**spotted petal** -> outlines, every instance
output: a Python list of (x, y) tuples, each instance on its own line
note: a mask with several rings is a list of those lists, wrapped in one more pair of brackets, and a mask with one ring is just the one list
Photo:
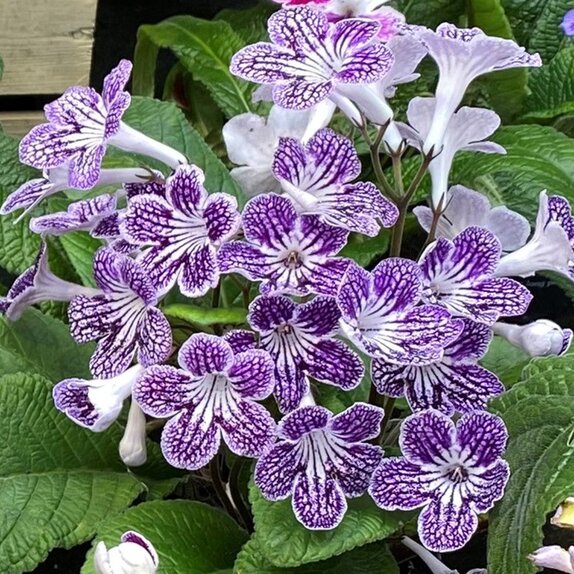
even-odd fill
[(233, 353), (229, 344), (219, 337), (202, 333), (192, 335), (181, 347), (178, 356), (178, 361), (181, 366), (195, 376), (199, 377), (209, 374), (226, 372), (231, 367), (233, 359)]
[(449, 450), (453, 444), (456, 436), (454, 425), (449, 418), (435, 411), (430, 410), (416, 415), (411, 415), (402, 423), (400, 444), (402, 453), (409, 462), (416, 464), (431, 464), (440, 463), (445, 452)]
[(350, 443), (363, 441), (377, 437), (380, 432), (380, 427), (384, 414), (383, 410), (378, 407), (364, 403), (356, 403), (347, 409), (333, 418), (330, 425), (330, 429), (339, 437)]
[(359, 356), (354, 352), (343, 342), (335, 339), (324, 339), (317, 342), (309, 348), (306, 356), (307, 368), (309, 375), (318, 381), (336, 386), (344, 390), (350, 390), (359, 386), (364, 374), (364, 368), (363, 363)]
[(138, 339), (138, 362), (144, 366), (148, 366), (159, 363), (164, 362), (172, 352), (172, 334), (171, 327), (167, 319), (159, 309), (153, 307), (148, 309), (142, 322), (139, 328)]
[(468, 457), (476, 467), (485, 467), (494, 463), (503, 453), (505, 449), (508, 436), (506, 428), (502, 420), (498, 417), (489, 413), (483, 412), (474, 412), (463, 416), (457, 424), (457, 432), (458, 440), (463, 449), (464, 456)]
[(279, 428), (279, 435), (291, 441), (297, 441), (306, 434), (312, 431), (325, 428), (333, 416), (326, 408), (318, 406), (309, 406), (300, 408), (285, 416), (281, 422)]
[(274, 363), (271, 357), (266, 351), (259, 349), (250, 349), (235, 355), (233, 364), (228, 371), (228, 377), (232, 384), (234, 390), (244, 398), (249, 398), (260, 400), (267, 398), (272, 392), (275, 386), (274, 375)]
[(305, 474), (301, 474), (297, 477), (292, 500), (293, 510), (298, 521), (310, 530), (329, 530), (334, 528), (342, 521), (347, 509), (347, 502), (339, 484), (332, 479), (315, 477), (310, 477)]
[(254, 477), (255, 482), (266, 499), (274, 501), (285, 499), (292, 493), (296, 475), (298, 471), (299, 454), (296, 446), (286, 442), (282, 442), (275, 445), (258, 460), (255, 470)]

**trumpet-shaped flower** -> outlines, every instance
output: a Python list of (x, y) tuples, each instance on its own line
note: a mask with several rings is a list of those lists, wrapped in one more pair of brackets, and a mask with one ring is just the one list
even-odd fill
[(135, 400), (132, 400), (129, 411), (127, 421), (122, 438), (119, 444), (119, 451), (120, 457), (126, 466), (135, 467), (143, 465), (147, 461), (146, 426), (146, 419), (145, 415)]
[(161, 447), (167, 461), (175, 467), (195, 470), (205, 466), (218, 452), (222, 437), (231, 451), (240, 456), (258, 457), (266, 451), (275, 437), (275, 423), (266, 409), (255, 401), (262, 400), (270, 395), (274, 387), (273, 362), (268, 353), (262, 350), (249, 350), (235, 354), (230, 345), (222, 338), (201, 333), (192, 335), (180, 349), (178, 359), (181, 369), (168, 366), (153, 366), (137, 381), (134, 390), (134, 397), (144, 412), (154, 417), (169, 418), (162, 432)]
[(369, 491), (377, 505), (386, 510), (410, 510), (423, 507), (418, 519), (418, 531), (422, 544), (431, 551), (443, 552), (457, 550), (466, 544), (478, 526), (478, 514), (486, 512), (502, 497), (509, 475), (508, 464), (500, 458), (504, 451), (507, 439), (507, 431), (501, 419), (488, 413), (479, 411), (463, 415), (455, 425), (448, 417), (436, 411), (430, 410), (408, 417), (401, 425), (400, 445), (403, 457), (384, 458), (373, 476)]
[(279, 426), (279, 441), (258, 460), (255, 471), (255, 482), (266, 499), (276, 501), (292, 497), (292, 506), (297, 520), (307, 528), (313, 530), (329, 530), (336, 527), (342, 520), (347, 510), (347, 499), (361, 496), (367, 489), (373, 472), (380, 462), (383, 453), (380, 447), (365, 442), (379, 435), (383, 411), (377, 407), (363, 403), (357, 403), (334, 417), (326, 408), (318, 406), (307, 406), (297, 409), (283, 418)]
[(398, 216), (398, 209), (382, 195), (376, 186), (370, 182), (351, 183), (361, 174), (361, 163), (351, 141), (329, 129), (320, 130), (305, 146), (294, 138), (281, 138), (274, 159), (273, 172), (287, 195), (293, 200), (295, 207), (299, 213), (315, 215), (323, 222), (331, 226), (365, 234), (371, 236), (376, 236), (380, 230), (380, 226), (389, 227), (394, 224)]
[(528, 557), (537, 568), (547, 568), (568, 574), (574, 574), (574, 546), (570, 546), (567, 550), (557, 545), (545, 546), (539, 548), (532, 553)]
[(286, 293), (295, 295), (320, 294), (334, 296), (349, 262), (346, 258), (334, 257), (346, 244), (348, 232), (322, 223), (316, 216), (299, 215), (290, 199), (272, 194), (252, 198), (245, 207), (242, 215), (243, 227), (246, 241), (231, 241), (223, 245), (217, 254), (220, 272), (237, 272), (252, 280), (262, 280), (260, 289), (263, 294)]
[(156, 551), (151, 542), (137, 532), (129, 531), (123, 534), (120, 539), (120, 544), (108, 550), (104, 542), (99, 542), (96, 546), (94, 554), (94, 565), (96, 574), (155, 574), (159, 565), (159, 559)]
[(79, 295), (72, 300), (68, 311), (71, 333), (76, 342), (83, 343), (98, 339), (98, 345), (90, 361), (90, 368), (94, 377), (111, 378), (125, 371), (137, 353), (138, 363), (147, 366), (164, 361), (170, 355), (172, 342), (171, 328), (166, 318), (155, 306), (157, 302), (157, 291), (143, 269), (133, 259), (115, 252), (108, 248), (101, 248), (94, 257), (94, 277), (100, 290), (95, 296)]

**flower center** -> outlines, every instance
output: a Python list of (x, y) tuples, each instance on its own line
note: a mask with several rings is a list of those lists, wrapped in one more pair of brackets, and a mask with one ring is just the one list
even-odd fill
[(300, 252), (293, 250), (288, 253), (283, 262), (286, 267), (290, 269), (296, 269), (300, 268), (303, 264), (303, 260), (302, 255)]
[(468, 473), (465, 467), (458, 464), (451, 467), (448, 472), (447, 475), (452, 482), (456, 484), (461, 484), (468, 479)]
[(284, 323), (280, 325), (279, 325), (276, 330), (279, 335), (287, 335), (292, 334), (293, 330), (292, 326), (288, 323)]

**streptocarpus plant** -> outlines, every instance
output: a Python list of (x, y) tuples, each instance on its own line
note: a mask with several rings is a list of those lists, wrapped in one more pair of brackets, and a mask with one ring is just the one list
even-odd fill
[[(360, 514), (352, 499), (360, 498), (378, 517), (399, 509), (406, 523), (416, 510), (420, 543), (435, 553), (464, 548), (482, 518), (503, 496), (510, 472), (504, 457), (508, 434), (502, 418), (487, 412), (490, 400), (506, 392), (499, 377), (480, 364), (495, 332), (534, 356), (566, 353), (573, 333), (543, 319), (522, 327), (507, 322), (526, 313), (533, 295), (515, 278), (550, 270), (574, 279), (574, 222), (567, 199), (542, 192), (533, 237), (525, 217), (503, 206), (492, 207), (485, 196), (454, 182), (453, 164), (460, 152), (505, 154), (503, 146), (488, 140), (501, 124), (496, 111), (460, 105), (474, 79), (492, 71), (541, 66), (541, 60), (511, 40), (488, 36), (481, 29), (442, 24), (435, 30), (406, 23), (404, 16), (383, 2), (330, 0), (284, 0), (268, 22), (268, 40), (244, 46), (231, 57), (230, 74), (260, 85), (257, 97), (272, 102), (270, 112), (232, 117), (222, 131), (238, 190), (237, 197), (223, 191), (180, 151), (139, 132), (121, 119), (131, 103), (127, 85), (132, 64), (124, 60), (107, 76), (101, 96), (91, 88), (73, 87), (45, 108), (48, 122), (33, 129), (20, 143), (20, 161), (44, 173), (10, 193), (0, 212), (33, 212), (30, 227), (43, 241), (36, 263), (19, 276), (0, 304), (7, 319), (17, 320), (28, 306), (47, 301), (67, 302), (70, 333), (78, 343), (97, 342), (90, 364), (93, 379), (65, 378), (52, 389), (55, 407), (81, 426), (99, 433), (122, 420), (124, 401), (131, 403), (119, 454), (126, 465), (141, 466), (146, 460), (145, 434), (152, 428), (167, 463), (206, 483), (211, 497), (246, 529), (252, 528), (253, 514), (242, 493), (249, 473), (252, 499), (272, 510), (290, 499), (289, 520), (307, 530), (335, 532)], [(59, 279), (47, 265), (52, 238), (80, 232), (104, 242), (93, 255), (94, 288)], [(393, 97), (402, 84), (418, 79), (417, 66), (426, 55), (439, 67), (435, 94), (411, 98), (404, 118), (393, 109)], [(97, 571), (116, 573), (121, 548), (131, 549), (152, 573), (159, 566), (155, 549), (140, 535), (114, 550), (96, 549)], [(63, 208), (42, 215), (36, 209), (67, 188), (84, 192)], [(104, 168), (106, 152), (111, 148), (138, 154), (128, 167)], [(404, 242), (410, 210), (426, 193), (427, 204), (413, 209), (421, 228), (409, 249)], [(378, 246), (367, 266), (349, 249), (353, 244)], [(258, 541), (263, 534), (254, 505)]]

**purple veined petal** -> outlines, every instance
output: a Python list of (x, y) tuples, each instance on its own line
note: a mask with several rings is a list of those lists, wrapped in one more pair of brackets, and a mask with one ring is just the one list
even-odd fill
[(163, 362), (168, 358), (172, 350), (172, 334), (171, 327), (167, 319), (159, 309), (152, 307), (147, 310), (138, 331), (138, 362), (143, 366), (148, 366)]
[(219, 337), (202, 333), (198, 333), (192, 335), (181, 347), (178, 356), (178, 361), (181, 366), (195, 376), (201, 377), (210, 374), (226, 372), (231, 367), (234, 356), (230, 346), (226, 341)]
[(354, 404), (343, 412), (333, 417), (329, 426), (331, 431), (339, 437), (350, 443), (363, 441), (375, 438), (379, 435), (382, 420), (384, 416), (384, 412), (381, 408), (365, 403), (359, 403)]
[(422, 290), (420, 271), (416, 263), (407, 259), (397, 258), (390, 258), (380, 262), (372, 272), (373, 288), (374, 293), (377, 297), (377, 306), (373, 311), (380, 315), (401, 312), (405, 311), (420, 301)]
[(347, 509), (347, 501), (339, 485), (332, 479), (298, 474), (293, 492), (292, 503), (294, 514), (298, 521), (310, 530), (330, 530), (336, 527), (342, 521)]
[(342, 54), (346, 52), (351, 48), (358, 48), (366, 45), (375, 40), (380, 30), (380, 25), (377, 21), (365, 18), (363, 19), (353, 18), (338, 21), (330, 30), (330, 37), (334, 45), (336, 52)]
[(278, 105), (287, 109), (296, 110), (306, 110), (318, 104), (327, 98), (333, 92), (334, 88), (332, 81), (316, 81), (312, 82), (304, 79), (296, 79), (287, 84), (276, 84), (273, 88), (273, 101)]
[(494, 506), (495, 502), (501, 499), (510, 475), (509, 467), (507, 462), (503, 460), (498, 460), (495, 464), (482, 472), (473, 475), (469, 478), (471, 497), (471, 505), (474, 511), (478, 513), (483, 513), (488, 511)]
[(284, 70), (293, 56), (289, 51), (281, 49), (271, 43), (259, 42), (245, 47), (238, 52), (232, 57), (230, 67), (231, 73), (243, 79), (262, 84), (274, 84), (275, 82), (288, 79), (288, 77)]
[(187, 216), (193, 218), (197, 216), (200, 205), (204, 203), (207, 198), (207, 193), (203, 186), (205, 178), (203, 171), (196, 166), (189, 164), (181, 164), (176, 170), (173, 175), (166, 180), (166, 198), (171, 205)]
[(468, 505), (454, 499), (454, 493), (452, 493), (453, 500), (445, 502), (443, 497), (440, 501), (433, 500), (420, 514), (418, 522), (418, 531), (421, 542), (428, 549), (434, 552), (449, 552), (462, 548), (468, 541), (478, 526), (478, 518)]
[(451, 368), (457, 372), (458, 378), (458, 383), (455, 388), (449, 389), (449, 397), (451, 402), (457, 411), (463, 413), (485, 409), (489, 399), (500, 396), (506, 389), (497, 376), (486, 369), (478, 365), (458, 365)]
[(233, 390), (238, 393), (241, 397), (262, 400), (270, 396), (273, 391), (275, 385), (274, 372), (275, 365), (270, 355), (266, 351), (258, 349), (252, 349), (236, 354), (233, 365), (229, 369), (227, 375), (232, 385)]
[[(19, 158), (22, 163), (41, 169), (55, 168), (67, 163), (76, 152), (78, 148), (70, 143), (69, 136), (74, 133), (72, 128), (59, 128), (51, 124), (40, 124), (32, 129), (21, 141), (19, 147)], [(68, 137), (67, 141), (64, 139)]]
[(220, 272), (225, 273), (237, 272), (252, 281), (261, 280), (270, 276), (272, 272), (272, 268), (268, 261), (268, 259), (261, 250), (254, 246), (242, 241), (230, 241), (222, 246), (217, 253), (217, 262)]
[(228, 194), (224, 193), (215, 193), (208, 196), (203, 213), (207, 230), (207, 234), (210, 241), (217, 245), (230, 238), (238, 231), (241, 222), (241, 218), (237, 208), (237, 200)]
[(369, 489), (369, 494), (377, 505), (386, 510), (411, 510), (426, 505), (431, 498), (433, 490), (432, 479), (423, 472), (420, 467), (403, 458), (392, 457), (383, 459), (378, 467), (374, 472)]
[(43, 199), (58, 190), (47, 178), (37, 178), (26, 182), (8, 196), (0, 208), (0, 215), (6, 215), (16, 210), (24, 208), (31, 208), (39, 203)]
[(574, 241), (574, 219), (572, 216), (570, 203), (564, 198), (560, 196), (552, 196), (547, 199), (548, 220), (553, 220), (558, 222), (566, 233), (570, 241)]
[(78, 129), (86, 125), (95, 128), (103, 128), (105, 121), (105, 109), (102, 98), (93, 88), (78, 86), (74, 86), (67, 89), (60, 97), (44, 106), (44, 111), (48, 120), (59, 127), (70, 125)]
[(115, 68), (112, 69), (108, 75), (104, 78), (102, 95), (105, 103), (109, 104), (114, 101), (119, 94), (124, 90), (132, 71), (132, 63), (126, 59), (122, 59)]
[(342, 313), (344, 320), (348, 321), (352, 321), (357, 319), (365, 308), (369, 297), (370, 285), (371, 278), (370, 273), (359, 266), (355, 263), (350, 263), (342, 280), (337, 297), (337, 303)]
[(119, 225), (121, 212), (122, 210), (118, 210), (110, 215), (102, 218), (93, 228), (90, 233), (94, 238), (109, 239), (114, 239), (121, 234)]
[(105, 335), (111, 327), (112, 320), (110, 311), (107, 300), (104, 296), (88, 297), (80, 294), (71, 301), (68, 310), (68, 315), (70, 326), (70, 332), (75, 341), (79, 343), (85, 343), (99, 339)]
[(94, 377), (103, 378), (111, 378), (120, 374), (129, 367), (135, 355), (137, 347), (136, 335), (133, 328), (124, 328), (118, 327), (111, 330), (102, 338), (98, 341), (95, 352), (92, 355), (89, 363), (91, 372)]
[(112, 293), (122, 291), (125, 287), (120, 268), (120, 264), (122, 257), (111, 250), (106, 248), (101, 248), (95, 253), (93, 263), (94, 278), (98, 287), (106, 293)]
[(257, 338), (254, 332), (246, 330), (234, 330), (225, 334), (223, 338), (230, 346), (235, 355), (251, 350), (257, 349)]
[(332, 414), (326, 408), (319, 406), (306, 406), (298, 409), (285, 416), (280, 423), (279, 428), (279, 436), (292, 441), (297, 441), (307, 434), (313, 431), (326, 428), (332, 418)]
[(133, 397), (144, 412), (151, 416), (159, 418), (167, 418), (173, 416), (187, 405), (193, 402), (194, 391), (201, 380), (193, 377), (188, 373), (174, 367), (165, 365), (155, 365), (148, 368), (135, 382), (133, 388)]
[(123, 92), (118, 95), (114, 101), (109, 105), (106, 118), (106, 124), (104, 136), (106, 138), (110, 138), (119, 132), (121, 127), (121, 120), (124, 114), (131, 102), (131, 96), (128, 92)]
[(382, 43), (378, 43), (368, 46), (366, 46), (352, 53), (345, 58), (340, 69), (337, 74), (337, 80), (344, 83), (357, 84), (369, 84), (374, 83), (382, 79), (391, 69), (394, 61), (394, 57), (391, 51)]
[(184, 410), (167, 422), (163, 430), (161, 440), (161, 449), (168, 463), (175, 467), (190, 470), (197, 470), (207, 465), (218, 452), (221, 440), (221, 433), (219, 427), (214, 420), (209, 418), (213, 415), (205, 411), (198, 416), (188, 410)]
[(74, 188), (84, 190), (90, 189), (96, 185), (100, 177), (102, 160), (106, 150), (105, 145), (98, 145), (86, 149), (72, 157), (69, 164), (69, 185)]
[(324, 256), (329, 256), (337, 254), (347, 243), (348, 233), (346, 230), (334, 228), (320, 221), (318, 217), (310, 215), (304, 215), (300, 217), (300, 231), (302, 235), (301, 246), (306, 253)]
[(161, 197), (165, 197), (166, 191), (166, 187), (164, 177), (162, 173), (156, 170), (150, 170), (150, 179), (147, 181), (143, 181), (140, 183), (127, 183), (123, 184), (123, 188), (129, 201), (133, 198), (140, 195), (156, 195)]
[(112, 252), (117, 259), (120, 276), (123, 283), (120, 290), (125, 292), (126, 288), (139, 297), (145, 305), (155, 305), (157, 302), (157, 290), (151, 281), (146, 271), (136, 261), (129, 257), (113, 251)]
[(273, 163), (273, 173), (276, 178), (288, 181), (297, 187), (305, 176), (306, 161), (305, 149), (301, 142), (294, 138), (290, 137), (280, 137), (274, 156)]
[(270, 39), (274, 43), (298, 53), (312, 52), (322, 47), (327, 35), (329, 28), (328, 20), (321, 12), (304, 7), (296, 10), (281, 10), (273, 14), (268, 21), (268, 31)]
[(295, 228), (297, 218), (297, 214), (292, 202), (288, 198), (272, 194), (266, 194), (251, 199), (244, 208), (242, 218), (245, 237), (251, 242), (268, 247), (284, 247), (283, 242), (285, 237), (291, 234)]
[(300, 462), (300, 457), (297, 446), (286, 442), (282, 442), (276, 444), (267, 452), (262, 455), (257, 462), (254, 474), (254, 481), (261, 491), (264, 497), (268, 500), (275, 501), (285, 499), (292, 493), (296, 476)]
[(371, 363), (371, 376), (372, 382), (379, 394), (395, 398), (402, 397), (405, 393), (405, 387), (404, 374), (408, 367), (401, 365), (392, 364), (380, 359), (373, 359)]
[(322, 264), (315, 267), (313, 273), (309, 279), (309, 286), (308, 291), (326, 296), (335, 297), (338, 293), (346, 273), (347, 269), (351, 263), (351, 260), (339, 257), (331, 257)]
[(144, 537), (140, 534), (134, 531), (128, 531), (121, 535), (120, 539), (123, 544), (127, 542), (139, 545), (147, 551), (154, 565), (157, 566), (159, 562), (159, 559), (156, 551), (151, 542)]
[(338, 324), (341, 314), (336, 302), (332, 297), (318, 296), (312, 300), (296, 307), (293, 314), (293, 322), (302, 330), (312, 335), (321, 337), (334, 336), (338, 330)]
[(164, 198), (154, 195), (139, 195), (129, 200), (127, 210), (122, 219), (120, 227), (121, 231), (129, 241), (136, 244), (157, 245), (160, 241), (171, 233), (174, 216), (173, 210), (169, 203)]
[(306, 359), (308, 375), (320, 382), (336, 386), (344, 390), (350, 390), (357, 387), (361, 382), (365, 372), (363, 363), (360, 357), (343, 342), (335, 339), (324, 339), (318, 341), (308, 349)]
[(268, 450), (275, 438), (276, 426), (275, 422), (269, 413), (263, 406), (251, 401), (239, 401), (237, 405), (233, 410), (233, 416), (219, 421), (224, 441), (233, 453), (250, 458), (257, 458)]
[(249, 307), (248, 321), (250, 325), (258, 331), (264, 333), (272, 331), (281, 325), (294, 322), (295, 314), (297, 306), (292, 300), (285, 296), (279, 295), (273, 295), (269, 296), (259, 296), (254, 299)]
[(187, 254), (187, 259), (179, 276), (178, 283), (182, 294), (192, 298), (203, 296), (211, 289), (216, 287), (219, 281), (219, 274), (215, 251), (212, 246), (208, 245), (193, 252)]
[(382, 449), (378, 446), (370, 444), (354, 444), (348, 446), (337, 462), (338, 482), (345, 495), (350, 498), (361, 496), (368, 489), (373, 473), (380, 463), (383, 455)]
[(445, 462), (445, 457), (454, 444), (456, 437), (455, 427), (451, 420), (437, 411), (429, 410), (418, 414), (412, 415), (405, 419), (401, 426), (400, 446), (405, 459), (415, 464), (439, 464)]
[(288, 413), (298, 408), (305, 394), (309, 388), (309, 382), (302, 369), (299, 365), (287, 364), (275, 367), (275, 381), (274, 396), (281, 413)]
[(445, 349), (445, 355), (453, 362), (470, 362), (481, 359), (486, 353), (490, 344), (493, 335), (492, 330), (489, 326), (466, 319), (463, 319), (463, 328), (459, 337)]
[(502, 419), (489, 413), (477, 411), (465, 415), (457, 422), (457, 436), (461, 449), (461, 459), (465, 459), (475, 467), (485, 467), (494, 463), (504, 453), (508, 437), (508, 433)]

